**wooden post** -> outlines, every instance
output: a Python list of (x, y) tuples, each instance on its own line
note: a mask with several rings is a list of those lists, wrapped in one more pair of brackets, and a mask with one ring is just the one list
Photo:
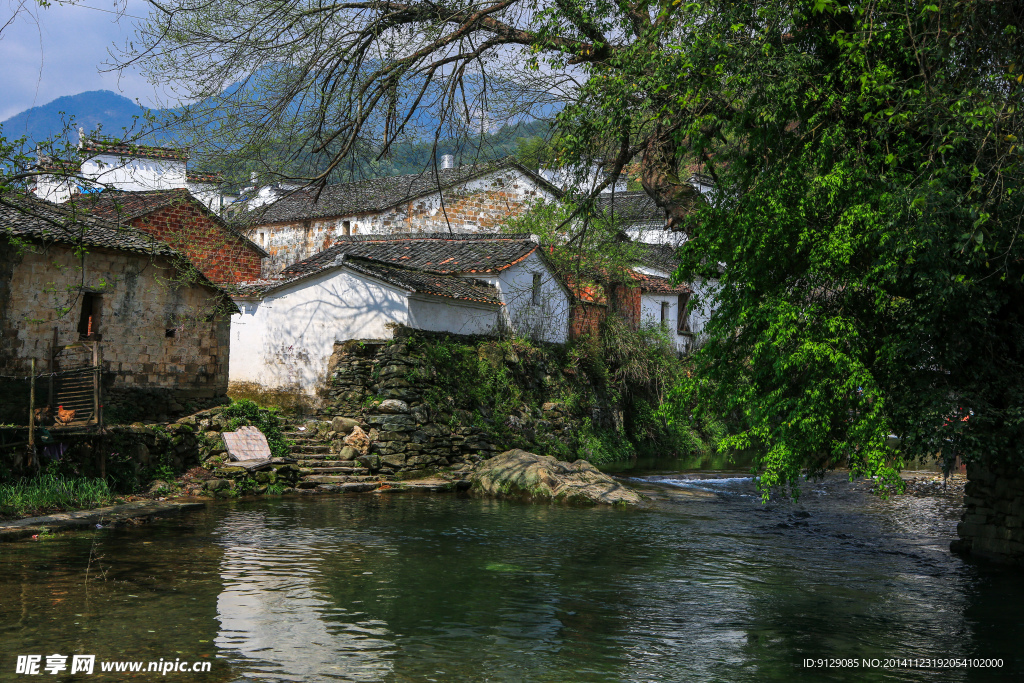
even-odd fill
[(98, 342), (94, 341), (92, 344), (92, 364), (93, 394), (93, 413), (92, 418), (98, 425), (98, 408), (99, 404), (98, 395), (98, 374), (96, 370), (98, 358), (97, 359), (98, 346)]
[(35, 452), (35, 436), (34, 421), (35, 399), (35, 385), (36, 361), (32, 357), (30, 365), (30, 388), (28, 426), (29, 431), (28, 438), (28, 448), (29, 450), (28, 463), (29, 468), (33, 465)]
[(96, 368), (95, 372), (96, 382), (96, 418), (100, 431), (102, 431), (103, 425), (103, 408), (102, 385), (102, 350), (97, 341), (95, 349), (95, 355), (96, 359), (95, 364)]
[(55, 325), (53, 329), (53, 337), (50, 350), (49, 367), (49, 371), (50, 375), (48, 383), (48, 405), (51, 412), (55, 411), (54, 402), (55, 381), (54, 374), (56, 371), (56, 361), (58, 338), (58, 329)]

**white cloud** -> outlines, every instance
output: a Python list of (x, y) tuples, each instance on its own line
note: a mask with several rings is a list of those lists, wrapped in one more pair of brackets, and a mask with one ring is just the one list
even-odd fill
[(47, 103), (58, 97), (94, 90), (110, 90), (153, 107), (166, 105), (154, 87), (136, 71), (116, 72), (102, 71), (111, 59), (108, 51), (133, 38), (136, 19), (123, 14), (146, 17), (148, 5), (141, 0), (122, 0), (84, 0), (83, 5), (53, 4), (44, 9), (33, 0), (23, 3), (16, 0), (0, 0), (0, 27), (18, 10), (18, 16), (0, 35), (0, 122), (28, 108)]

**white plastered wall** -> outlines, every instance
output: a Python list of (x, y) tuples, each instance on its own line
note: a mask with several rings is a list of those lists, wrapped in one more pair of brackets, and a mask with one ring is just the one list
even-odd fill
[(109, 187), (124, 191), (141, 191), (186, 188), (186, 161), (140, 158), (102, 154), (89, 158), (81, 164), (81, 175)]
[[(664, 325), (666, 331), (676, 350), (681, 353), (688, 353), (691, 349), (691, 336), (678, 334), (679, 304), (679, 296), (675, 294), (665, 294), (644, 292), (641, 296), (641, 324), (651, 326)], [(661, 316), (662, 304), (667, 304), (667, 314), (663, 322)], [(694, 317), (691, 315), (691, 326)]]
[[(565, 343), (568, 338), (569, 314), (571, 302), (568, 293), (553, 274), (538, 253), (534, 251), (528, 257), (499, 273), (497, 277), (488, 278), (500, 289), (505, 304), (507, 322), (516, 333), (538, 341), (554, 343)], [(534, 274), (540, 274), (540, 291), (535, 304), (534, 297)]]
[(387, 323), (407, 324), (409, 319), (408, 295), (406, 291), (339, 267), (296, 282), (282, 290), (271, 293), (259, 301), (237, 301), (242, 313), (232, 316), (229, 379), (231, 383), (250, 382), (271, 389), (285, 389), (313, 395), (325, 376), (335, 340), (370, 338), (384, 338), (391, 335)]
[(479, 334), (488, 335), (495, 334), (501, 324), (502, 307), (495, 305), (476, 304), (472, 302), (438, 297), (414, 296), (409, 297), (409, 326), (421, 330), (462, 334)]

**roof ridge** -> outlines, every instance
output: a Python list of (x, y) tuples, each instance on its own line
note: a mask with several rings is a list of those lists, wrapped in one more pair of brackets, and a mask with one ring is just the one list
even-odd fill
[(533, 241), (533, 236), (528, 233), (460, 233), (432, 232), (417, 232), (411, 233), (368, 234), (337, 236), (332, 237), (336, 245), (339, 242), (382, 242), (428, 240), (475, 241)]

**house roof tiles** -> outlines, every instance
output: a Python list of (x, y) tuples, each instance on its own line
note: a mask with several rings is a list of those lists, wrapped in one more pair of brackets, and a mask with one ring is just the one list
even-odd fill
[(540, 186), (557, 196), (561, 194), (559, 190), (535, 173), (513, 161), (459, 166), (455, 168), (432, 170), (418, 174), (394, 176), (326, 186), (321, 190), (310, 188), (299, 190), (272, 203), (249, 212), (242, 220), (251, 225), (286, 222), (305, 219), (351, 215), (382, 211), (413, 199), (461, 184), (501, 170), (514, 170), (529, 177)]
[(113, 140), (93, 139), (84, 139), (80, 147), (81, 151), (93, 155), (112, 155), (129, 158), (134, 157), (181, 161), (187, 161), (188, 153), (177, 149), (154, 146), (125, 143)]
[(174, 249), (139, 230), (125, 226), (120, 226), (67, 205), (58, 205), (24, 195), (5, 194), (0, 196), (0, 235), (7, 235), (40, 241), (114, 249), (146, 254), (169, 255), (177, 254)]
[(337, 238), (335, 245), (282, 271), (283, 277), (292, 277), (316, 271), (331, 265), (339, 255), (344, 255), (435, 274), (498, 273), (524, 259), (536, 250), (538, 245), (529, 235), (425, 233), (412, 233), (404, 235), (365, 235)]
[(605, 193), (596, 198), (596, 209), (601, 213), (607, 214), (619, 223), (632, 224), (642, 222), (658, 222), (663, 223), (667, 220), (665, 213), (645, 191), (628, 191), (624, 192)]

